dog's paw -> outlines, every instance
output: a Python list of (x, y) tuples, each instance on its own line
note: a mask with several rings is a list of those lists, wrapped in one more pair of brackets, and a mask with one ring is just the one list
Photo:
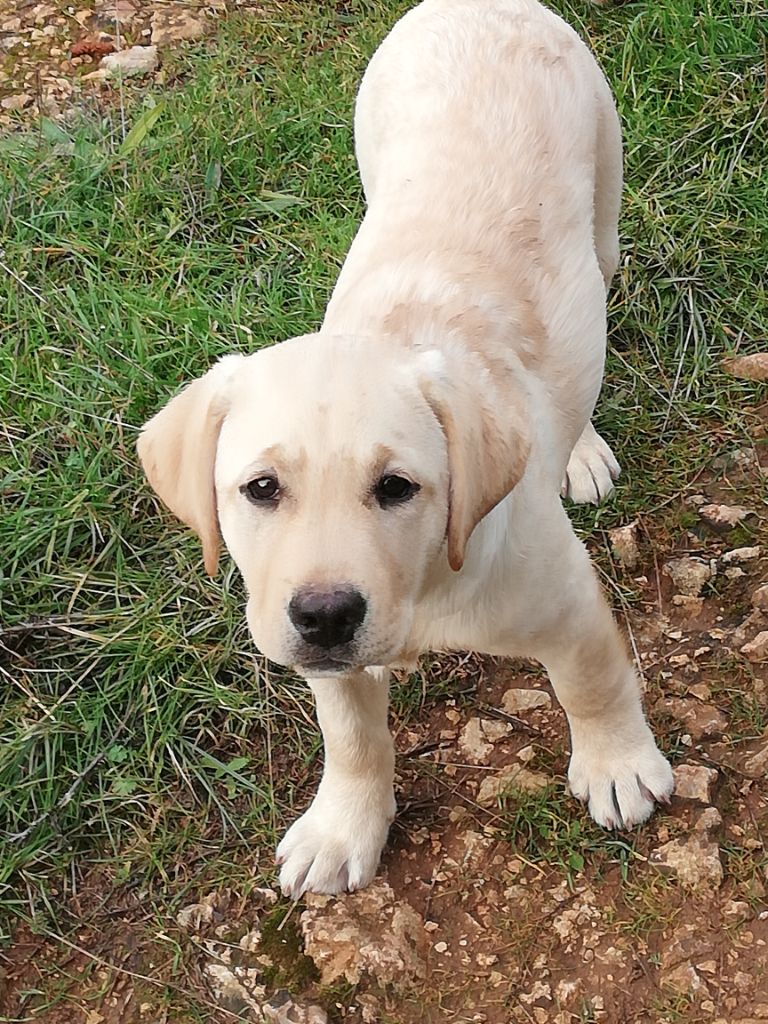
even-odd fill
[(578, 504), (589, 503), (597, 504), (609, 495), (613, 489), (613, 484), (620, 474), (620, 467), (609, 446), (589, 423), (574, 447), (567, 465), (566, 474), (561, 487), (561, 495)]
[(394, 797), (390, 794), (378, 802), (368, 792), (359, 794), (334, 794), (332, 800), (320, 792), (305, 814), (292, 825), (277, 848), (277, 863), (281, 865), (280, 884), (284, 895), (297, 899), (305, 892), (332, 894), (364, 888), (374, 877), (395, 811)]
[(668, 804), (674, 788), (674, 781), (671, 767), (656, 746), (649, 729), (647, 735), (639, 746), (626, 750), (614, 743), (601, 743), (599, 737), (590, 737), (590, 743), (580, 750), (574, 747), (568, 774), (569, 786), (573, 795), (587, 804), (592, 818), (603, 827), (611, 829), (630, 828), (647, 820), (653, 812), (656, 803)]

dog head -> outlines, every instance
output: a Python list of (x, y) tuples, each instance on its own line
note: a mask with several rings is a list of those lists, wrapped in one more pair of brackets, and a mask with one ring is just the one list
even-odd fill
[(247, 618), (255, 642), (270, 659), (316, 675), (340, 673), (352, 667), (395, 662), (407, 641), (416, 605), (435, 566), (447, 557), (452, 569), (460, 571), (470, 535), (479, 521), (508, 493), (523, 474), (528, 451), (522, 393), (514, 380), (502, 380), (481, 366), (468, 368), (448, 350), (422, 350), (322, 334), (295, 339), (248, 356), (227, 356), (173, 399), (144, 426), (137, 448), (148, 479), (165, 504), (200, 536), (207, 572), (216, 573), (221, 536), (244, 577), (248, 593)]

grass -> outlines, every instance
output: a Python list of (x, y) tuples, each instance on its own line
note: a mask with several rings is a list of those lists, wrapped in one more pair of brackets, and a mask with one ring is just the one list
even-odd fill
[[(18, 918), (69, 925), (65, 901), (93, 872), (106, 873), (115, 889), (136, 884), (152, 898), (181, 902), (199, 884), (271, 880), (274, 840), (308, 790), (318, 743), (304, 686), (279, 674), (253, 652), (243, 622), (241, 585), (228, 562), (216, 581), (204, 577), (198, 544), (158, 506), (140, 476), (133, 447), (137, 429), (176, 389), (228, 350), (248, 351), (315, 327), (362, 211), (350, 126), (354, 89), (370, 52), (407, 3), (352, 0), (344, 6), (273, 2), (261, 14), (224, 22), (217, 39), (166, 60), (166, 85), (131, 90), (126, 111), (85, 107), (71, 124), (0, 139), (0, 409), (0, 669), (4, 680), (0, 708), (0, 939)], [(560, 0), (555, 6), (590, 40), (615, 91), (625, 131), (627, 180), (622, 227), (623, 264), (611, 297), (611, 354), (598, 419), (625, 468), (624, 482), (607, 506), (574, 513), (584, 535), (662, 505), (722, 449), (748, 441), (759, 390), (720, 371), (723, 356), (764, 348), (766, 232), (765, 59), (757, 11), (748, 0), (592, 6)], [(422, 698), (414, 686), (411, 713)]]

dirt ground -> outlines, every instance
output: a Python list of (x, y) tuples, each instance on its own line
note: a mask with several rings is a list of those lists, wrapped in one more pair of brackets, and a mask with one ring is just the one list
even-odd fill
[[(728, 451), (700, 478), (664, 508), (650, 509), (631, 534), (638, 546), (637, 565), (621, 564), (621, 540), (606, 541), (594, 552), (643, 672), (649, 716), (677, 770), (679, 795), (634, 834), (604, 834), (564, 791), (568, 744), (565, 720), (542, 673), (536, 666), (449, 655), (426, 664), (423, 679), (451, 678), (417, 721), (396, 722), (399, 812), (376, 884), (365, 892), (334, 900), (311, 898), (294, 907), (265, 889), (200, 891), (183, 914), (167, 918), (136, 889), (94, 869), (66, 912), (79, 925), (63, 936), (35, 935), (20, 927), (10, 948), (0, 952), (0, 1020), (77, 1024), (249, 1020), (399, 1022), (674, 1022), (741, 1024), (768, 1019), (768, 780), (768, 568), (765, 499), (768, 468), (764, 412), (755, 414), (754, 446)], [(97, 67), (97, 56), (72, 57), (72, 43), (115, 36), (114, 7), (0, 0), (0, 126), (18, 124), (42, 112), (56, 117), (79, 88), (76, 81)], [(117, 1), (127, 42), (151, 40), (158, 10), (179, 9), (176, 24), (209, 23), (218, 6)], [(746, 511), (728, 524), (712, 505)]]

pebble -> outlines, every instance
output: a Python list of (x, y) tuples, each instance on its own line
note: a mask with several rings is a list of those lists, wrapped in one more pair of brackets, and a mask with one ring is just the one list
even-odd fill
[(698, 597), (706, 584), (712, 578), (712, 571), (708, 563), (702, 559), (689, 556), (684, 556), (678, 559), (671, 560), (665, 564), (662, 571), (666, 575), (670, 577), (680, 594), (690, 597)]
[(103, 72), (102, 76), (108, 79), (123, 76), (145, 75), (154, 71), (158, 62), (157, 48), (153, 46), (133, 46), (116, 53), (106, 55), (101, 61), (99, 72)]
[(640, 554), (637, 537), (638, 531), (638, 524), (636, 520), (629, 524), (609, 530), (608, 535), (613, 555), (619, 563), (629, 570), (634, 570), (640, 562)]
[(501, 795), (507, 791), (521, 791), (531, 793), (543, 792), (552, 784), (552, 780), (545, 774), (533, 771), (519, 765), (512, 765), (504, 769), (494, 776), (485, 778), (481, 784), (477, 796), (477, 803), (484, 807), (490, 807), (494, 805)]
[(512, 732), (512, 726), (508, 723), (492, 719), (474, 717), (469, 720), (461, 731), (458, 743), (460, 751), (466, 758), (474, 763), (484, 764), (493, 748), (493, 744), (508, 735)]
[(698, 514), (706, 524), (719, 532), (728, 532), (748, 517), (753, 514), (750, 510), (739, 506), (733, 506), (722, 504), (706, 504), (698, 507)]
[(751, 662), (756, 663), (768, 660), (768, 631), (762, 631), (755, 636), (753, 640), (746, 643), (740, 648), (741, 653)]
[(207, 20), (198, 13), (192, 13), (182, 4), (170, 4), (154, 12), (151, 21), (151, 41), (154, 46), (165, 46), (182, 41), (190, 41), (202, 38), (205, 34), (207, 29)]
[(537, 709), (549, 709), (552, 704), (550, 695), (545, 691), (520, 688), (510, 688), (504, 694), (502, 700), (502, 708), (506, 713), (511, 714)]
[(761, 550), (760, 546), (749, 546), (730, 550), (724, 553), (720, 558), (720, 563), (725, 566), (742, 563), (760, 558)]
[(717, 890), (723, 881), (723, 868), (720, 855), (719, 845), (704, 834), (699, 833), (684, 839), (674, 839), (653, 851), (648, 862), (662, 870), (667, 870), (674, 874), (685, 888)]
[(768, 380), (768, 351), (749, 355), (723, 360), (723, 368), (731, 375), (741, 379), (763, 381)]
[(717, 770), (698, 765), (681, 764), (674, 769), (675, 785), (675, 795), (683, 799), (694, 800), (707, 805), (711, 802), (712, 790), (718, 779), (718, 774)]

